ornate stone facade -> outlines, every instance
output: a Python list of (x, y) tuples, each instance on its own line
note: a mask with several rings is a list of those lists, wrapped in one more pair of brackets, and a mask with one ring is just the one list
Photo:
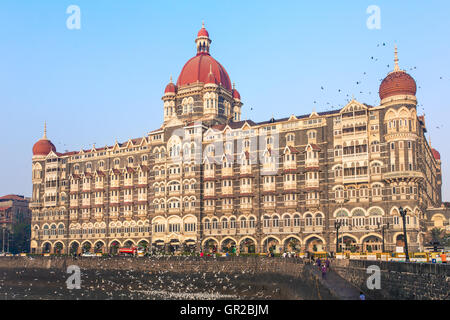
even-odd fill
[(402, 243), (402, 223), (398, 207), (407, 208), (407, 231), (410, 250), (414, 251), (422, 249), (427, 211), (441, 206), (441, 172), (440, 159), (425, 139), (425, 118), (417, 115), (414, 78), (398, 68), (397, 54), (395, 67), (380, 91), (380, 105), (372, 106), (353, 100), (340, 110), (296, 116), (256, 123), (250, 120), (241, 120), (241, 98), (224, 69), (209, 53), (211, 41), (204, 26), (197, 35), (197, 55), (186, 63), (176, 84), (169, 82), (163, 95), (164, 121), (162, 127), (143, 137), (106, 147), (59, 154), (46, 136), (38, 142), (33, 158), (32, 234), (31, 249), (35, 252), (78, 252), (83, 248), (93, 251), (116, 252), (118, 247), (145, 244), (167, 250), (227, 250), (233, 246), (242, 252), (266, 252), (270, 249), (296, 251), (300, 250), (335, 251), (336, 243), (335, 221), (341, 221), (339, 245), (356, 250), (381, 251), (382, 227), (389, 224), (384, 233), (386, 250), (393, 250)]

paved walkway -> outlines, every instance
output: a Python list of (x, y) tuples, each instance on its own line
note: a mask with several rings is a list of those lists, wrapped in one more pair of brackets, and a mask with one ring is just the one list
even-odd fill
[(308, 264), (306, 267), (316, 278), (322, 285), (330, 290), (332, 294), (342, 300), (359, 300), (359, 296), (360, 290), (359, 290), (332, 270), (328, 271), (325, 279), (322, 279), (322, 274), (317, 265), (312, 265)]

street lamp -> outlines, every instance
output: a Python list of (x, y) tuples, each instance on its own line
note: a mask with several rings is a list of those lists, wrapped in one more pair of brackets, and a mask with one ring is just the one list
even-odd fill
[(341, 221), (335, 221), (334, 225), (336, 229), (336, 253), (340, 252), (339, 251), (338, 246), (338, 242), (339, 230), (342, 225)]
[(378, 228), (380, 228), (380, 224), (381, 225), (382, 237), (382, 251), (384, 254), (385, 250), (385, 229), (389, 229), (390, 225), (388, 221), (386, 225), (382, 225), (380, 223), (380, 221), (377, 222)]
[(403, 209), (401, 206), (399, 209), (399, 211), (403, 221), (403, 225), (404, 241), (404, 245), (406, 257), (406, 262), (409, 262), (409, 257), (407, 241), (406, 224), (406, 219), (407, 209)]

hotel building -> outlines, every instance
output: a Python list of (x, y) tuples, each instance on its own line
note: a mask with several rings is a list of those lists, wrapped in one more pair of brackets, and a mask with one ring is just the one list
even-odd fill
[[(234, 246), (240, 252), (249, 252), (322, 250), (335, 251), (337, 239), (339, 247), (359, 251), (378, 251), (382, 250), (383, 232), (386, 250), (394, 250), (403, 243), (403, 226), (399, 208), (407, 209), (406, 224), (409, 249), (413, 251), (422, 250), (429, 215), (441, 209), (441, 162), (439, 153), (427, 143), (425, 117), (417, 115), (416, 82), (409, 74), (399, 68), (396, 50), (394, 70), (383, 80), (379, 89), (380, 103), (376, 106), (367, 105), (354, 99), (339, 110), (298, 115), (261, 122), (241, 119), (242, 100), (224, 67), (210, 55), (211, 39), (203, 25), (196, 39), (197, 54), (185, 64), (176, 82), (167, 84), (162, 99), (164, 118), (161, 127), (144, 136), (101, 148), (59, 153), (45, 134), (33, 147), (32, 168), (32, 252), (70, 253), (85, 250), (116, 253), (119, 247), (140, 245), (167, 250), (225, 251)], [(341, 223), (338, 240), (335, 221)]]

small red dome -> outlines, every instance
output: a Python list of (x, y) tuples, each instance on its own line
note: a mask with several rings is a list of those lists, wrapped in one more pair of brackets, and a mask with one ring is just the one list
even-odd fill
[(216, 84), (221, 85), (228, 90), (232, 90), (231, 86), (231, 82), (227, 72), (224, 67), (207, 53), (202, 52), (197, 55), (189, 60), (184, 66), (178, 78), (177, 83), (177, 87), (185, 86), (191, 84), (198, 82), (208, 83), (210, 70), (211, 70), (214, 76), (214, 80)]
[(56, 152), (56, 148), (50, 140), (42, 138), (37, 142), (34, 145), (32, 150), (34, 156), (39, 155), (47, 156), (51, 151), (52, 151)]
[(397, 95), (411, 95), (415, 96), (417, 91), (415, 79), (407, 73), (403, 71), (394, 71), (389, 74), (382, 82), (380, 86), (379, 93), (380, 99), (382, 100), (389, 97)]
[(233, 98), (238, 99), (239, 99), (240, 101), (241, 97), (239, 93), (236, 89), (233, 89), (233, 93), (232, 94)]
[(434, 157), (436, 160), (440, 160), (441, 159), (440, 154), (436, 149), (432, 148), (432, 153)]
[(207, 30), (203, 27), (202, 27), (198, 33), (198, 35), (196, 36), (201, 37), (208, 37), (209, 39), (209, 34)]
[(176, 87), (171, 81), (166, 87), (164, 92), (165, 94), (170, 93), (175, 93), (176, 91)]

